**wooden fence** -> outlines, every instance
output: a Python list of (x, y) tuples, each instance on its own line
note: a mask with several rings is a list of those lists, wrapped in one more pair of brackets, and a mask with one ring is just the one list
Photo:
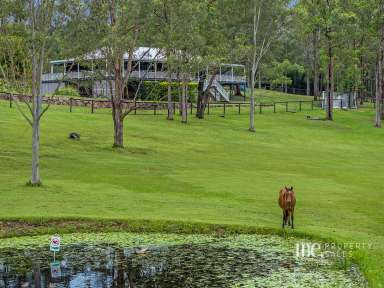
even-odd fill
[[(267, 103), (256, 103), (254, 108), (256, 112), (261, 114), (267, 111), (270, 111), (274, 113), (281, 111), (294, 113), (298, 112), (314, 110), (316, 106), (321, 108), (324, 100), (294, 100), (292, 101), (279, 101)], [(91, 114), (94, 113), (99, 109), (112, 109), (112, 104), (111, 100), (97, 99), (85, 99), (62, 97), (43, 97), (42, 102), (46, 104), (59, 105), (64, 105), (69, 107), (69, 112), (73, 112), (76, 107), (88, 107)], [(124, 108), (130, 109), (134, 115), (157, 115), (166, 114), (168, 109), (168, 102), (160, 101), (132, 101), (127, 100), (123, 101)], [(231, 108), (232, 114), (242, 114), (245, 110), (249, 111), (250, 103), (248, 102), (213, 102), (206, 105), (206, 114), (209, 115), (218, 113), (223, 116), (225, 116)], [(0, 93), (0, 99), (9, 101), (9, 107), (12, 108), (14, 99), (31, 102), (31, 96), (18, 94)], [(188, 110), (192, 115), (197, 108), (195, 103), (190, 102), (187, 104)], [(174, 112), (181, 109), (179, 102), (172, 102)], [(341, 101), (340, 105), (343, 105), (342, 99), (333, 101)], [(138, 111), (144, 111), (147, 113), (141, 113)]]

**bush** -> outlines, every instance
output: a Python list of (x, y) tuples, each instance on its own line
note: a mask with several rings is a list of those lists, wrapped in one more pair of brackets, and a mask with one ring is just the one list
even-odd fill
[(80, 97), (80, 95), (78, 91), (74, 87), (68, 86), (58, 89), (58, 91), (53, 95), (58, 96), (63, 96), (76, 97)]
[(9, 93), (15, 93), (26, 94), (31, 94), (30, 87), (23, 87), (21, 82), (15, 84), (11, 84), (5, 80), (4, 79), (0, 79), (0, 92)]
[[(142, 100), (151, 101), (158, 101), (167, 100), (168, 88), (169, 83), (165, 81), (161, 82), (146, 81), (141, 84), (140, 90), (138, 94), (138, 98)], [(188, 85), (188, 95), (189, 101), (195, 100), (197, 92), (198, 83), (190, 82)], [(172, 101), (179, 101), (179, 93), (180, 95), (179, 89), (181, 89), (181, 83), (175, 82), (171, 83), (172, 89)]]

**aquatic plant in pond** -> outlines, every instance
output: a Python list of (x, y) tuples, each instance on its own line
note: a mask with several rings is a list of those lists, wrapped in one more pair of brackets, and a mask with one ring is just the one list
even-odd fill
[(349, 270), (344, 270), (335, 259), (313, 258), (300, 258), (295, 255), (296, 239), (285, 239), (273, 236), (245, 235), (218, 237), (203, 235), (108, 233), (104, 234), (72, 234), (63, 236), (63, 249), (58, 255), (58, 262), (54, 262), (48, 248), (48, 236), (26, 237), (0, 240), (0, 287), (16, 287), (28, 283), (29, 287), (47, 287), (54, 282), (61, 287), (264, 287), (282, 287), (288, 279), (293, 287), (362, 287), (363, 281)]

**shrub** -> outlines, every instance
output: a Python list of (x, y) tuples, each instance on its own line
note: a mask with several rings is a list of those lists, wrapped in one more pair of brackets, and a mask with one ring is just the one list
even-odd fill
[[(142, 100), (153, 101), (159, 101), (167, 99), (168, 87), (169, 83), (165, 81), (161, 82), (146, 81), (141, 84), (140, 90), (138, 94), (138, 98)], [(195, 100), (197, 92), (198, 84), (199, 83), (191, 82), (188, 85), (188, 95), (189, 101)], [(179, 101), (179, 93), (180, 95), (179, 89), (181, 89), (181, 83), (175, 82), (171, 83), (172, 89), (172, 101)]]
[(63, 96), (76, 97), (80, 97), (80, 95), (78, 91), (74, 87), (68, 86), (58, 89), (58, 91), (53, 95), (58, 96)]

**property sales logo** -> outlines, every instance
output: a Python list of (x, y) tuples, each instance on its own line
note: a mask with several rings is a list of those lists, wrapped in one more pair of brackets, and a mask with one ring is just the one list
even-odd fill
[(341, 257), (344, 258), (347, 256), (352, 256), (352, 252), (357, 249), (365, 248), (366, 249), (372, 249), (374, 244), (370, 243), (319, 243), (313, 242), (301, 242), (296, 244), (296, 257), (313, 257), (330, 258), (334, 257), (339, 258)]

